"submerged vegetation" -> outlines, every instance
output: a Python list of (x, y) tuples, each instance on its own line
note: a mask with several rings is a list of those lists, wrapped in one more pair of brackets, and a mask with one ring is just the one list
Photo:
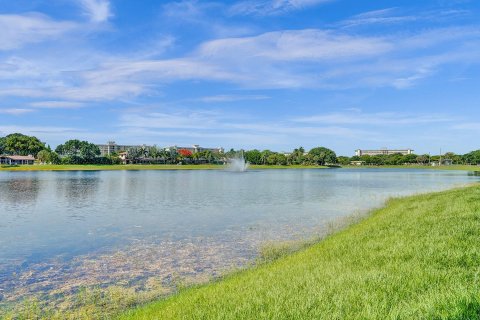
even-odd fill
[(478, 273), (480, 269), (480, 201), (480, 186), (476, 185), (467, 188), (391, 200), (384, 208), (374, 211), (370, 217), (299, 252), (279, 258), (274, 254), (274, 261), (230, 276), (221, 281), (195, 288), (187, 289), (168, 299), (149, 304), (123, 314), (120, 319), (311, 319), (473, 319), (480, 317), (480, 290)]
[(193, 285), (178, 279), (174, 296), (164, 297), (171, 292), (161, 281), (150, 280), (144, 287), (124, 287), (120, 284), (104, 288), (84, 288), (79, 293), (62, 297), (53, 305), (46, 301), (29, 299), (0, 314), (4, 319), (107, 319), (118, 318), (122, 320), (149, 319), (359, 319), (476, 319), (480, 314), (480, 289), (478, 275), (480, 268), (480, 201), (480, 185), (474, 185), (466, 188), (390, 200), (385, 207), (368, 214), (359, 214), (337, 220), (328, 226), (324, 236), (303, 241), (268, 243), (260, 249), (257, 263), (242, 271), (235, 272), (203, 285)]

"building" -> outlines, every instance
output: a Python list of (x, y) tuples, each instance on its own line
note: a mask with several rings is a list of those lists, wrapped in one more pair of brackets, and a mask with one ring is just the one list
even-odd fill
[(198, 145), (193, 145), (190, 147), (182, 147), (176, 146), (166, 147), (165, 149), (166, 151), (175, 150), (185, 150), (189, 151), (193, 154), (200, 152), (207, 151), (209, 151), (213, 153), (224, 153), (224, 148), (220, 147), (216, 148), (207, 148), (201, 147)]
[(0, 155), (0, 164), (7, 165), (33, 165), (35, 160), (35, 158), (31, 155), (26, 156), (12, 155), (13, 156), (5, 155)]
[(365, 163), (365, 161), (350, 161), (350, 165), (355, 166), (363, 166)]
[(414, 149), (392, 149), (382, 148), (384, 149), (372, 150), (365, 150), (359, 149), (355, 150), (355, 155), (361, 157), (359, 156), (367, 155), (371, 156), (380, 155), (386, 155), (399, 154), (406, 155), (413, 154)]
[(109, 155), (113, 153), (117, 153), (128, 150), (130, 148), (140, 147), (142, 146), (124, 145), (117, 145), (114, 141), (110, 141), (106, 143), (108, 144), (97, 144), (100, 150), (100, 154), (101, 156), (105, 156)]

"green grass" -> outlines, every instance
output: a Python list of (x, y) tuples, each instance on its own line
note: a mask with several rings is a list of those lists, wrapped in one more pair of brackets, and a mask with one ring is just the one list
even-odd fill
[(248, 270), (231, 275), (220, 281), (185, 290), (170, 298), (151, 303), (121, 315), (121, 319), (344, 319), (480, 319), (480, 185), (470, 187), (443, 192), (391, 200), (385, 208), (374, 211), (368, 218), (303, 250)]
[(31, 165), (9, 166), (4, 166), (0, 167), (0, 171), (85, 171), (108, 170), (181, 170), (197, 170), (220, 169), (225, 167), (221, 165), (212, 165), (209, 164), (205, 165)]
[[(110, 170), (222, 170), (227, 167), (223, 165), (203, 164), (205, 165), (30, 165), (8, 166), (0, 166), (0, 171), (87, 171)], [(250, 169), (300, 169), (323, 168), (328, 168), (323, 166), (303, 166), (299, 165), (291, 166), (280, 166), (272, 165), (274, 166), (262, 165), (251, 165)]]
[[(31, 165), (9, 166), (0, 166), (0, 171), (87, 171), (110, 170), (222, 170), (227, 167), (223, 165), (203, 164), (205, 165)], [(460, 165), (434, 167), (428, 166), (413, 165), (411, 166), (342, 166), (342, 168), (390, 168), (413, 169), (451, 170), (480, 171), (480, 166)], [(249, 168), (254, 170), (269, 169), (324, 169), (330, 167), (324, 166), (294, 165), (250, 165)]]
[(480, 166), (472, 165), (462, 165), (440, 166), (435, 166), (413, 165), (394, 165), (372, 166), (354, 166), (349, 165), (345, 166), (342, 166), (342, 168), (359, 168), (357, 169), (366, 168), (388, 168), (411, 169), (418, 169), (441, 170), (453, 170), (474, 171), (480, 171)]

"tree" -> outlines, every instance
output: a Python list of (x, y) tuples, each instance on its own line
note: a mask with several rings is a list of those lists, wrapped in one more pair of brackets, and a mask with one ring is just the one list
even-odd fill
[(68, 156), (78, 156), (80, 152), (81, 145), (81, 141), (76, 139), (66, 141), (64, 144), (59, 145), (55, 150), (59, 155)]
[(287, 158), (284, 154), (280, 153), (276, 153), (275, 156), (275, 164), (278, 165), (287, 165)]
[(288, 157), (288, 159), (287, 159), (290, 164), (299, 165), (304, 163), (305, 159), (305, 151), (303, 147), (301, 147), (299, 148), (294, 150)]
[(235, 158), (237, 155), (237, 151), (236, 151), (232, 148), (227, 152), (225, 153), (225, 157), (228, 158)]
[(148, 148), (148, 153), (151, 158), (156, 159), (160, 157), (161, 155), (161, 151), (157, 146), (153, 146)]
[(403, 157), (404, 164), (405, 163), (410, 163), (408, 164), (416, 163), (417, 161), (417, 155), (415, 154), (408, 154)]
[(95, 163), (95, 158), (100, 155), (100, 150), (98, 146), (94, 144), (87, 141), (82, 141), (75, 139), (66, 141), (64, 144), (59, 145), (54, 151), (65, 158), (61, 161), (64, 163), (73, 164), (82, 164), (80, 163), (90, 164)]
[(0, 137), (0, 155), (4, 153), (4, 147), (5, 139), (4, 137)]
[(45, 164), (50, 162), (50, 152), (46, 150), (41, 150), (37, 155), (37, 160), (41, 163)]
[(466, 154), (463, 156), (464, 162), (469, 164), (473, 164), (475, 165), (480, 164), (480, 150), (476, 150)]
[(345, 156), (339, 156), (338, 155), (337, 160), (340, 165), (349, 165), (350, 163), (350, 158)]
[(252, 150), (251, 150), (244, 153), (245, 160), (249, 163), (252, 164), (261, 164), (262, 159), (262, 155), (260, 151), (256, 149)]
[(266, 162), (266, 164), (271, 165), (275, 165), (276, 163), (277, 157), (276, 159), (276, 154), (272, 153), (267, 157)]
[(132, 162), (135, 163), (143, 156), (143, 150), (140, 149), (142, 148), (132, 147), (127, 150), (128, 159)]
[(423, 154), (425, 155), (420, 155), (416, 157), (416, 162), (419, 164), (427, 164), (429, 162), (430, 156), (427, 154)]
[(6, 136), (3, 140), (2, 144), (3, 152), (8, 154), (23, 155), (31, 155), (36, 156), (40, 151), (45, 149), (45, 144), (37, 138), (33, 136), (29, 136), (18, 133), (14, 133)]
[(273, 152), (269, 150), (263, 150), (261, 153), (261, 164), (267, 164), (268, 162), (268, 160), (269, 156), (273, 154)]
[(187, 158), (191, 158), (193, 154), (192, 153), (192, 152), (186, 149), (182, 149), (178, 150), (178, 152), (182, 157)]
[(49, 156), (50, 160), (49, 158), (51, 164), (59, 164), (61, 163), (61, 159), (59, 155), (55, 152), (51, 151), (53, 152), (50, 152)]
[(327, 148), (323, 147), (318, 147), (310, 150), (308, 154), (309, 157), (311, 162), (316, 164), (318, 165), (333, 164), (337, 162), (337, 158), (335, 152)]
[(80, 147), (80, 155), (86, 162), (90, 162), (98, 156), (101, 154), (100, 150), (98, 146), (92, 143), (88, 143), (87, 141), (82, 141)]

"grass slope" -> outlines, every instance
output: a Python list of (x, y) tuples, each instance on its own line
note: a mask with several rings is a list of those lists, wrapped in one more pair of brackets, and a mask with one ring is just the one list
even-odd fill
[(392, 200), (382, 209), (377, 210), (367, 219), (302, 251), (278, 260), (228, 277), (224, 280), (195, 288), (187, 289), (166, 300), (155, 302), (123, 314), (119, 319), (344, 319), (480, 319), (480, 185), (455, 190)]
[(393, 165), (371, 166), (358, 166), (347, 165), (341, 167), (343, 168), (368, 169), (380, 168), (384, 168), (407, 169), (417, 169), (440, 170), (451, 170), (472, 171), (480, 171), (480, 166), (476, 165), (463, 165), (439, 166), (417, 165)]

